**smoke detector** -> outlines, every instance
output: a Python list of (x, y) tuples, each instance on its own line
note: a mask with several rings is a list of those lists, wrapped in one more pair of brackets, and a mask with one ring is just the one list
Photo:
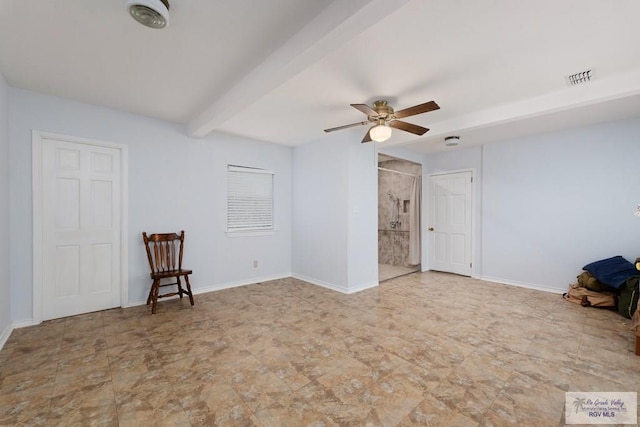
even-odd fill
[(127, 9), (133, 18), (140, 23), (150, 28), (159, 29), (166, 27), (169, 23), (169, 0), (127, 0)]
[(460, 137), (458, 136), (448, 136), (444, 139), (446, 147), (447, 146), (458, 146), (459, 144)]

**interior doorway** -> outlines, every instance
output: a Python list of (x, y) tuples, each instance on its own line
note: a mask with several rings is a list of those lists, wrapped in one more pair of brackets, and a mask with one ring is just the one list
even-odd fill
[(429, 226), (428, 230), (429, 260), (429, 269), (433, 270), (471, 276), (472, 268), (471, 254), (472, 242), (472, 227), (473, 175), (472, 171), (462, 171), (429, 176)]
[(37, 324), (41, 321), (122, 306), (127, 297), (126, 288), (126, 219), (127, 153), (126, 147), (121, 145), (33, 131), (34, 223), (34, 246), (33, 321)]
[(421, 270), (421, 238), (420, 234), (422, 171), (422, 164), (378, 153), (378, 244), (379, 282)]

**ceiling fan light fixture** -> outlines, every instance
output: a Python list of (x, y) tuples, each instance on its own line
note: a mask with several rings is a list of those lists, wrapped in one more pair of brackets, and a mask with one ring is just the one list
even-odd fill
[(382, 142), (390, 138), (392, 133), (392, 128), (420, 136), (430, 130), (424, 127), (403, 121), (399, 119), (425, 113), (436, 110), (440, 108), (434, 100), (398, 111), (396, 111), (385, 101), (379, 100), (374, 103), (373, 107), (365, 104), (349, 104), (353, 107), (363, 113), (367, 116), (367, 120), (331, 128), (323, 130), (326, 133), (363, 125), (374, 125), (367, 132), (361, 142), (366, 143), (373, 141)]
[(159, 29), (166, 27), (169, 23), (169, 0), (127, 0), (127, 9), (132, 17), (133, 18), (140, 23), (150, 28)]
[(390, 127), (383, 123), (381, 123), (371, 129), (369, 133), (372, 140), (378, 142), (382, 142), (387, 140), (391, 137), (392, 131)]

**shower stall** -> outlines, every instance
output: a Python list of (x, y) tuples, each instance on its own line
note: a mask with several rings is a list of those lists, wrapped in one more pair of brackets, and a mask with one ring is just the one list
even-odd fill
[(378, 241), (379, 281), (385, 280), (420, 270), (420, 224), (421, 194), (421, 165), (410, 161), (379, 154), (378, 159)]

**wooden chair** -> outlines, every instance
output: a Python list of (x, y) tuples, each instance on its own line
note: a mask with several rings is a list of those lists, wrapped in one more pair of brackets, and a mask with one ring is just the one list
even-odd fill
[[(154, 234), (147, 236), (146, 232), (142, 233), (151, 270), (150, 276), (153, 281), (149, 293), (147, 301), (147, 305), (152, 304), (152, 314), (156, 313), (158, 298), (162, 298), (177, 295), (182, 299), (184, 295), (188, 295), (192, 306), (194, 305), (194, 300), (189, 281), (189, 275), (192, 274), (192, 270), (187, 270), (182, 268), (184, 238), (185, 234), (183, 230), (179, 235), (174, 233)], [(166, 286), (174, 286), (177, 285), (177, 291), (160, 295), (159, 288)], [(176, 281), (172, 283), (161, 283), (161, 279), (170, 279), (175, 277)], [(182, 286), (180, 277), (184, 277), (186, 286), (186, 291)]]

